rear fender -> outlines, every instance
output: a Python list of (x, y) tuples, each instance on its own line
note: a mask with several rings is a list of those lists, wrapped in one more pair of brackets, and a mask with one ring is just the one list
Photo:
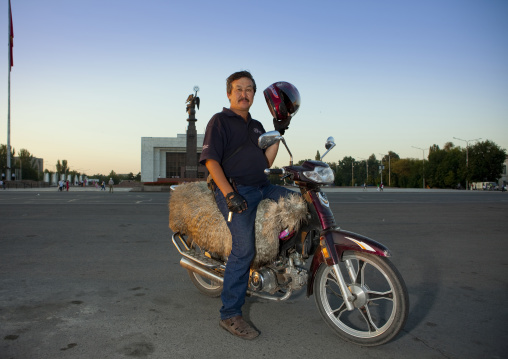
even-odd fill
[[(385, 257), (391, 257), (391, 252), (387, 247), (376, 241), (367, 237), (355, 233), (337, 229), (330, 229), (322, 232), (320, 236), (320, 244), (316, 250), (310, 268), (311, 275), (309, 277), (307, 287), (307, 297), (313, 294), (313, 285), (316, 273), (321, 264), (334, 265), (338, 261), (342, 261), (343, 252), (352, 251), (363, 252)], [(322, 246), (326, 244), (328, 248), (333, 247), (330, 254), (329, 258), (325, 259), (323, 253)]]

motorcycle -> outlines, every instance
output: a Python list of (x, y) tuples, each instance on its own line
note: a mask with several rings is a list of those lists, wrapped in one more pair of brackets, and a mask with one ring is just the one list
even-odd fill
[[(259, 267), (251, 266), (248, 295), (281, 302), (288, 299), (292, 293), (305, 287), (307, 296), (315, 295), (315, 302), (324, 321), (344, 340), (363, 346), (375, 346), (383, 344), (394, 338), (404, 326), (408, 315), (409, 303), (407, 288), (401, 275), (389, 259), (391, 254), (388, 248), (370, 238), (338, 228), (325, 193), (321, 191), (321, 186), (333, 183), (335, 174), (322, 159), (336, 146), (333, 137), (328, 138), (325, 145), (326, 152), (321, 156), (320, 161), (306, 161), (300, 166), (293, 165), (293, 158), (284, 138), (276, 131), (270, 131), (260, 136), (258, 146), (264, 150), (279, 141), (283, 143), (290, 156), (290, 165), (279, 169), (265, 169), (266, 175), (277, 174), (297, 185), (307, 206), (308, 215), (305, 222), (298, 231), (286, 229), (278, 236), (278, 253), (273, 261)], [(172, 235), (172, 242), (182, 256), (180, 263), (188, 272), (191, 280), (200, 292), (211, 297), (220, 296), (222, 290), (223, 274), (227, 264), (227, 257), (197, 244), (189, 234), (178, 231)], [(176, 210), (170, 202), (170, 212)]]

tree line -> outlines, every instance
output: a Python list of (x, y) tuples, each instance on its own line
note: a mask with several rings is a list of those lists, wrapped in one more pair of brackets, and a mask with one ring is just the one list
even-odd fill
[[(374, 153), (367, 159), (356, 159), (349, 155), (336, 162), (327, 162), (335, 174), (335, 186), (360, 186), (364, 184), (377, 186), (382, 183), (393, 187), (408, 188), (420, 188), (424, 186), (431, 188), (449, 188), (466, 187), (467, 183), (478, 182), (497, 182), (506, 169), (503, 165), (507, 155), (507, 151), (491, 141), (487, 140), (465, 148), (455, 145), (451, 142), (446, 143), (442, 149), (435, 144), (424, 150), (427, 154), (426, 159), (402, 158), (396, 153), (391, 150), (379, 160)], [(279, 183), (277, 176), (271, 176), (270, 180), (274, 183)], [(300, 160), (297, 165), (302, 165), (305, 160)], [(320, 155), (318, 151), (315, 159), (319, 159)]]
[[(378, 185), (382, 183), (389, 186), (405, 188), (416, 188), (424, 186), (434, 188), (449, 188), (466, 187), (467, 183), (478, 182), (497, 182), (502, 173), (506, 171), (504, 164), (507, 152), (492, 141), (487, 140), (465, 147), (456, 146), (451, 142), (447, 142), (441, 149), (436, 143), (423, 151), (427, 151), (427, 159), (401, 158), (397, 153), (390, 151), (379, 160), (374, 153), (367, 159), (356, 159), (349, 155), (336, 162), (327, 162), (335, 173), (335, 186), (344, 186)], [(21, 149), (16, 157), (15, 150), (11, 148), (11, 168), (22, 168), (22, 178), (37, 181), (43, 180), (40, 173), (35, 165), (35, 158), (27, 149)], [(89, 175), (70, 169), (67, 160), (58, 160), (56, 166), (56, 173), (75, 176), (80, 175), (106, 182), (111, 178), (117, 183), (126, 180), (141, 181), (141, 173), (118, 174), (113, 170), (108, 174), (99, 174)], [(0, 148), (0, 168), (5, 172), (7, 161), (7, 146), (2, 144)], [(279, 176), (271, 176), (270, 180), (274, 183), (280, 183)], [(319, 159), (320, 155), (318, 150), (315, 159)], [(307, 160), (302, 160), (297, 163), (301, 164)], [(47, 168), (44, 172), (51, 173)]]
[[(43, 180), (42, 175), (38, 170), (36, 163), (36, 158), (26, 149), (21, 149), (16, 157), (15, 148), (11, 148), (10, 157), (11, 155), (11, 170), (22, 168), (22, 179), (26, 180), (41, 181)], [(74, 170), (70, 168), (67, 160), (62, 160), (58, 159), (56, 164), (56, 173), (61, 174), (71, 175), (73, 179), (76, 175), (79, 176), (97, 179), (101, 182), (103, 181), (108, 182), (111, 177), (117, 185), (119, 183), (123, 180), (141, 181), (141, 175), (140, 171), (136, 176), (131, 172), (128, 174), (118, 174), (113, 170), (108, 174), (98, 174), (90, 175)], [(0, 147), (0, 167), (3, 173), (5, 173), (7, 166), (7, 146), (3, 143)], [(51, 174), (55, 172), (45, 169), (43, 172)]]

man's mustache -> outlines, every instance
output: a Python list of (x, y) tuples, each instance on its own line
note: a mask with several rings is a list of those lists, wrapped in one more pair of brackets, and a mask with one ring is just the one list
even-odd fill
[(247, 98), (240, 98), (239, 101), (240, 102), (244, 100), (248, 102), (249, 102), (251, 101)]

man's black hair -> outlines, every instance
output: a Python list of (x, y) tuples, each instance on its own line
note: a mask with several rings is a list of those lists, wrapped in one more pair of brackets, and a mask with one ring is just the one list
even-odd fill
[(233, 81), (235, 81), (241, 78), (245, 77), (251, 80), (253, 84), (253, 89), (255, 94), (256, 92), (256, 84), (254, 79), (249, 71), (240, 71), (234, 73), (228, 77), (226, 82), (227, 84), (227, 94), (231, 94), (232, 90), (232, 85)]

